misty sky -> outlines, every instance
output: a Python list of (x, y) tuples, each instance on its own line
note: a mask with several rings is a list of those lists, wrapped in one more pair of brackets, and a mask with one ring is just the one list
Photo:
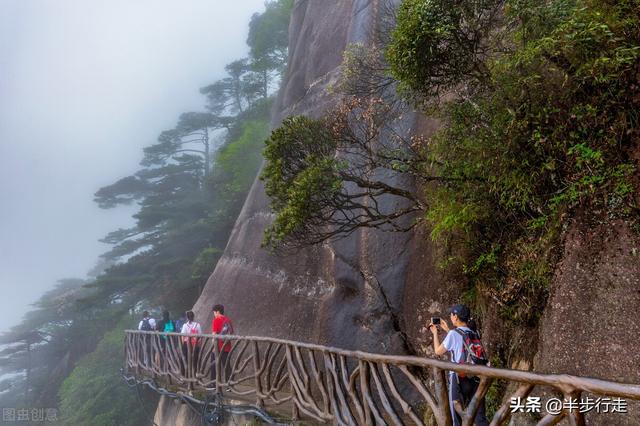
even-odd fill
[(17, 323), (33, 302), (60, 278), (84, 277), (108, 246), (96, 241), (109, 231), (130, 225), (132, 209), (100, 210), (92, 200), (96, 190), (136, 171), (142, 156), (142, 147), (153, 143), (161, 131), (174, 126), (181, 112), (203, 110), (204, 100), (198, 89), (224, 76), (224, 64), (247, 55), (246, 39), (250, 15), (264, 10), (263, 0), (0, 0), (0, 295), (0, 332)]

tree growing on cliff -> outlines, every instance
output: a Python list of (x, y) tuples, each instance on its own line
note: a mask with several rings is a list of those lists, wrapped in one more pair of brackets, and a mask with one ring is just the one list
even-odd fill
[(116, 230), (108, 234), (102, 241), (114, 245), (113, 249), (104, 256), (108, 259), (116, 260), (124, 256), (130, 255), (143, 248), (151, 248), (161, 243), (163, 239), (175, 226), (205, 215), (207, 208), (207, 194), (204, 188), (204, 183), (209, 176), (214, 152), (210, 138), (210, 131), (224, 126), (217, 117), (207, 113), (187, 113), (182, 115), (175, 128), (161, 133), (157, 143), (144, 149), (144, 157), (140, 164), (145, 167), (133, 175), (120, 179), (116, 183), (102, 188), (95, 193), (95, 200), (101, 208), (111, 208), (136, 201), (140, 204), (140, 211), (135, 215), (136, 224), (133, 228)]
[(258, 99), (265, 99), (269, 96), (267, 88), (268, 84), (267, 78), (261, 73), (253, 70), (253, 60), (249, 58), (244, 58), (233, 61), (225, 66), (228, 76), (200, 89), (201, 93), (207, 96), (207, 109), (222, 123), (228, 125), (237, 114), (241, 114)]
[(377, 45), (369, 46), (359, 43), (352, 43), (347, 46), (343, 55), (343, 60), (341, 66), (341, 73), (339, 81), (336, 87), (340, 93), (359, 98), (380, 97), (390, 104), (395, 103), (399, 100), (394, 90), (390, 90), (396, 85), (396, 81), (390, 74), (388, 65), (384, 57), (384, 50)]
[(207, 108), (211, 113), (218, 115), (243, 113), (245, 109), (259, 99), (267, 99), (274, 90), (274, 84), (282, 74), (286, 66), (288, 43), (288, 25), (293, 4), (293, 0), (266, 1), (264, 13), (253, 15), (250, 22), (247, 43), (250, 49), (248, 58), (244, 58), (231, 62), (225, 68), (229, 76), (200, 89), (201, 93), (207, 96), (208, 102)]
[[(134, 216), (135, 225), (128, 229), (118, 229), (108, 234), (102, 241), (113, 245), (102, 257), (115, 264), (96, 280), (97, 297), (134, 305), (142, 300), (146, 303), (168, 300), (177, 306), (191, 304), (198, 291), (203, 275), (199, 259), (208, 259), (211, 268), (225, 243), (233, 223), (260, 163), (258, 144), (266, 137), (266, 125), (270, 102), (270, 82), (283, 70), (287, 46), (287, 30), (292, 0), (267, 1), (265, 12), (253, 16), (248, 42), (251, 55), (231, 62), (225, 66), (227, 76), (200, 90), (207, 98), (207, 112), (189, 112), (181, 115), (175, 127), (161, 133), (156, 143), (146, 147), (139, 171), (97, 191), (95, 201), (103, 208), (111, 208), (124, 204), (138, 203), (139, 209)], [(170, 296), (180, 289), (181, 300)], [(194, 268), (201, 272), (192, 274)]]
[(266, 162), (261, 178), (265, 183), (266, 192), (271, 198), (271, 206), (276, 215), (275, 221), (265, 232), (264, 244), (273, 247), (291, 247), (320, 243), (328, 239), (344, 237), (361, 228), (374, 228), (389, 231), (408, 231), (423, 217), (414, 213), (424, 212), (426, 205), (412, 189), (412, 179), (424, 183), (455, 179), (431, 173), (430, 159), (421, 138), (408, 138), (408, 131), (395, 122), (397, 111), (378, 98), (368, 99), (350, 98), (319, 120), (301, 116), (287, 118), (266, 142), (265, 156)]
[(423, 101), (431, 101), (454, 89), (472, 90), (480, 82), (485, 82), (489, 79), (486, 63), (488, 57), (502, 48), (498, 37), (488, 37), (498, 27), (505, 0), (475, 0), (462, 2), (449, 0), (404, 0), (397, 13), (397, 25), (386, 51), (386, 57), (389, 61), (391, 74), (400, 82), (400, 88), (405, 96)]
[(265, 11), (260, 14), (254, 14), (250, 20), (247, 42), (250, 48), (251, 69), (260, 75), (260, 79), (265, 97), (269, 91), (272, 81), (276, 81), (283, 72), (287, 62), (288, 34), (288, 25), (293, 4), (293, 0), (274, 0), (265, 2)]

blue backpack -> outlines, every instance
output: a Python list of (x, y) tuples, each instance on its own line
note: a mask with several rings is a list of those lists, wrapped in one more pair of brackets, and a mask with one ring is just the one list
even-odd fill
[(178, 319), (177, 321), (176, 319), (176, 325), (175, 323), (176, 328), (176, 332), (181, 333), (182, 327), (184, 325), (184, 321), (182, 319)]

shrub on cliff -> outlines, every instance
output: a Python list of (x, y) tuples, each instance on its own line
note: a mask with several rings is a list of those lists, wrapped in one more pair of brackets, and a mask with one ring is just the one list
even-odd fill
[(364, 100), (351, 97), (318, 121), (301, 116), (287, 118), (266, 142), (265, 156), (266, 164), (262, 175), (276, 218), (265, 234), (265, 244), (269, 246), (295, 246), (319, 243), (330, 238), (347, 236), (359, 228), (374, 228), (397, 231), (406, 231), (415, 225), (415, 220), (406, 218), (412, 213), (424, 210), (425, 206), (413, 192), (404, 188), (400, 182), (393, 183), (389, 178), (409, 175), (422, 180), (439, 179), (428, 174), (424, 157), (414, 149), (412, 141), (403, 137), (403, 131), (392, 127), (393, 109), (379, 99)]
[(386, 51), (386, 57), (390, 64), (391, 73), (400, 83), (400, 89), (407, 95), (411, 97), (418, 95), (427, 100), (440, 95), (462, 83), (474, 84), (487, 78), (487, 69), (484, 61), (494, 48), (489, 41), (488, 34), (495, 28), (504, 0), (478, 0), (466, 1), (442, 0), (404, 0), (399, 8), (397, 15), (397, 26), (392, 35), (392, 39)]
[[(433, 202), (427, 214), (433, 226), (433, 236), (464, 235), (463, 243), (476, 255), (465, 265), (465, 270), (481, 292), (499, 303), (512, 318), (522, 321), (536, 320), (537, 307), (542, 303), (552, 268), (552, 255), (562, 214), (578, 205), (607, 212), (608, 217), (638, 218), (638, 208), (631, 196), (635, 189), (632, 177), (638, 168), (630, 153), (638, 145), (640, 40), (640, 4), (636, 1), (556, 1), (548, 2), (506, 1), (501, 27), (510, 31), (500, 36), (505, 49), (490, 56), (478, 55), (459, 41), (466, 31), (465, 20), (433, 9), (438, 2), (423, 0), (407, 0), (402, 5), (394, 41), (387, 52), (394, 74), (405, 87), (429, 95), (474, 81), (473, 89), (442, 104), (439, 112), (444, 125), (430, 143), (439, 174), (450, 177), (474, 176), (476, 179), (452, 179), (432, 190), (430, 198)], [(491, 29), (483, 32), (485, 39), (471, 45), (496, 46)], [(472, 72), (477, 69), (484, 71), (482, 79)]]

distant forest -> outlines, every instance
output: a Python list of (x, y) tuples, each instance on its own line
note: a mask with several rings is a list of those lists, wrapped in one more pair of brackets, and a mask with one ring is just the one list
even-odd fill
[[(265, 12), (251, 16), (248, 38), (249, 55), (226, 65), (226, 77), (199, 90), (207, 99), (207, 110), (181, 113), (175, 126), (160, 133), (156, 142), (145, 147), (138, 171), (96, 191), (95, 202), (104, 210), (132, 203), (138, 207), (133, 228), (114, 230), (101, 239), (113, 247), (101, 256), (86, 278), (68, 278), (59, 280), (53, 289), (44, 294), (20, 323), (0, 338), (0, 405), (17, 409), (50, 408), (60, 422), (71, 425), (138, 425), (148, 422), (155, 408), (156, 395), (145, 393), (141, 402), (122, 379), (119, 370), (123, 365), (123, 329), (136, 327), (142, 310), (150, 310), (157, 318), (165, 308), (175, 317), (193, 306), (223, 251), (233, 226), (262, 161), (262, 149), (269, 134), (270, 108), (286, 65), (288, 26), (293, 0), (274, 0), (265, 2)], [(140, 402), (146, 403), (147, 413)]]

